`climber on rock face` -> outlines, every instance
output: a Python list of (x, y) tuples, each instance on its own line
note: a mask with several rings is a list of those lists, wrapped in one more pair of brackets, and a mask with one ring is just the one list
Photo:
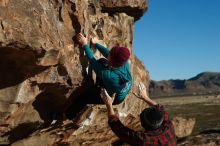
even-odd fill
[(141, 83), (139, 85), (139, 93), (138, 95), (134, 93), (136, 97), (140, 98), (141, 99), (145, 102), (150, 105), (150, 107), (143, 110), (140, 116), (141, 125), (146, 130), (137, 132), (124, 126), (119, 119), (115, 114), (112, 105), (114, 97), (110, 97), (106, 91), (102, 90), (101, 98), (106, 105), (108, 112), (109, 119), (108, 122), (112, 130), (122, 141), (127, 143), (131, 145), (150, 146), (175, 146), (176, 144), (176, 139), (172, 122), (169, 119), (168, 112), (164, 111), (164, 108), (148, 97), (145, 86)]
[[(102, 58), (98, 60), (97, 61), (93, 54), (88, 44), (88, 37), (86, 37), (80, 33), (80, 34), (77, 35), (77, 39), (79, 43), (85, 51), (86, 54), (88, 58), (92, 68), (95, 72), (97, 77), (96, 83), (98, 83), (100, 87), (99, 94), (101, 90), (101, 87), (103, 87), (107, 90), (108, 94), (112, 96), (114, 92), (115, 93), (116, 93), (114, 104), (118, 104), (122, 102), (131, 89), (132, 85), (132, 77), (130, 71), (130, 67), (128, 61), (128, 60), (130, 56), (130, 52), (128, 48), (116, 46), (114, 47), (110, 50), (107, 48), (99, 44), (93, 39), (92, 38), (91, 44), (100, 51), (105, 58)], [(100, 97), (99, 96), (99, 100), (103, 103)]]

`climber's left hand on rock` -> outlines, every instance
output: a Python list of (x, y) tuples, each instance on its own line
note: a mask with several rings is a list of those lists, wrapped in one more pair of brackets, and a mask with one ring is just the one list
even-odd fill
[(77, 40), (79, 44), (83, 46), (87, 44), (88, 42), (88, 38), (86, 37), (81, 33), (80, 32), (77, 36)]

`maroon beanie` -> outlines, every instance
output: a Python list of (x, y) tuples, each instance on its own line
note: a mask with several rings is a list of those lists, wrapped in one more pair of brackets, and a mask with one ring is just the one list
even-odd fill
[(117, 47), (113, 47), (110, 52), (111, 60), (112, 65), (115, 67), (119, 67), (123, 66), (125, 62), (129, 59), (130, 55), (130, 52), (128, 48), (116, 46)]

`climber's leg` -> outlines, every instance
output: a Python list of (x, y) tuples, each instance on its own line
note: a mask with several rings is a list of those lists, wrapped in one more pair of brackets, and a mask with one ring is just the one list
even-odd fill
[[(101, 99), (100, 95), (101, 91), (101, 88), (104, 88), (103, 80), (100, 77), (96, 76), (96, 81), (94, 86), (87, 90), (85, 97), (84, 97), (86, 102), (88, 103), (86, 104), (104, 104), (102, 100)], [(108, 60), (104, 58), (101, 58), (97, 61), (105, 67), (108, 68)]]
[[(89, 97), (86, 98), (90, 98), (87, 101), (88, 104), (104, 104), (102, 100), (100, 95), (101, 91), (101, 88), (104, 88), (104, 86), (102, 78), (101, 78), (97, 76), (96, 75), (96, 79), (95, 86), (89, 89), (88, 93)], [(108, 60), (105, 58), (100, 58), (98, 61), (99, 63), (103, 65), (103, 67), (108, 68), (108, 64), (109, 64)]]
[[(97, 77), (96, 79), (96, 83), (92, 85), (92, 84), (88, 86), (89, 85), (83, 85), (83, 87), (80, 87), (78, 88), (76, 93), (72, 93), (74, 94), (70, 97), (70, 99), (67, 103), (67, 108), (65, 113), (66, 113), (67, 118), (71, 119), (75, 117), (87, 104), (104, 104), (100, 96), (101, 91), (101, 87), (102, 89), (104, 87), (103, 82), (101, 78)], [(108, 60), (104, 58), (100, 58), (99, 61), (103, 66), (108, 67)]]

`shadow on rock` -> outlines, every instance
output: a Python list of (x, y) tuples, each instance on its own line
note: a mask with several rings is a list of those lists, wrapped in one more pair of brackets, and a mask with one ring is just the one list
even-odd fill
[(37, 58), (44, 54), (38, 54), (29, 48), (27, 47), (22, 48), (11, 46), (13, 47), (0, 47), (0, 89), (5, 88), (16, 85), (22, 82), (26, 79), (35, 75), (41, 72), (46, 69), (48, 68), (46, 67), (39, 66), (36, 64), (38, 60), (39, 59)]
[(112, 146), (124, 146), (125, 144), (122, 140), (118, 140), (114, 142), (113, 141)]
[(208, 130), (203, 130), (205, 131), (198, 133), (201, 134), (212, 134), (213, 133), (220, 134), (220, 129), (206, 129)]
[(63, 113), (65, 109), (65, 105), (67, 101), (67, 99), (65, 96), (65, 94), (67, 94), (69, 90), (69, 89), (67, 86), (61, 85), (58, 83), (45, 83), (38, 85), (40, 90), (44, 90), (35, 98), (35, 100), (32, 105), (33, 105), (34, 109), (37, 110), (42, 120), (44, 120), (45, 124), (49, 124), (53, 121), (51, 120), (58, 120), (55, 118), (59, 118), (54, 116), (55, 113)]
[[(35, 100), (32, 105), (33, 105), (34, 109), (37, 110), (41, 118), (42, 119), (43, 119), (45, 123), (49, 123), (53, 120), (62, 120), (63, 116), (61, 116), (65, 113), (68, 117), (66, 118), (73, 119), (76, 115), (76, 114), (80, 112), (88, 103), (95, 103), (96, 105), (96, 101), (91, 97), (99, 95), (99, 91), (94, 89), (96, 88), (88, 83), (90, 82), (83, 82), (83, 84), (75, 89), (74, 89), (69, 97), (65, 97), (71, 89), (72, 90), (72, 89), (64, 85), (60, 85), (59, 83), (45, 83), (38, 85), (40, 90), (44, 91), (42, 92), (36, 96)], [(100, 98), (100, 101), (97, 100), (97, 102), (102, 102)], [(94, 92), (91, 94), (90, 90)]]
[[(38, 85), (39, 89), (43, 91), (35, 98), (35, 100), (32, 105), (33, 105), (34, 109), (37, 110), (42, 120), (44, 120), (44, 126), (49, 126), (52, 122), (54, 120), (62, 121), (66, 119), (66, 118), (71, 120), (75, 118), (81, 113), (88, 103), (89, 104), (103, 104), (103, 103), (100, 97), (100, 92), (101, 88), (98, 87), (93, 84), (93, 81), (85, 79), (82, 83), (81, 86), (76, 87), (74, 90), (64, 85), (60, 85), (59, 83), (46, 83)], [(71, 91), (72, 92), (69, 96), (65, 96)]]
[(38, 129), (40, 124), (37, 122), (33, 122), (35, 123), (23, 123), (19, 125), (3, 135), (3, 137), (8, 136), (8, 139), (10, 143), (11, 144), (19, 140), (26, 138)]
[(66, 115), (68, 119), (72, 119), (76, 117), (86, 106), (88, 104), (103, 104), (103, 101), (102, 101), (100, 96), (101, 88), (98, 87), (94, 85), (92, 85), (85, 87), (85, 85), (80, 87), (72, 94), (71, 93), (71, 97), (72, 101), (68, 103), (70, 104), (67, 109), (66, 111)]

